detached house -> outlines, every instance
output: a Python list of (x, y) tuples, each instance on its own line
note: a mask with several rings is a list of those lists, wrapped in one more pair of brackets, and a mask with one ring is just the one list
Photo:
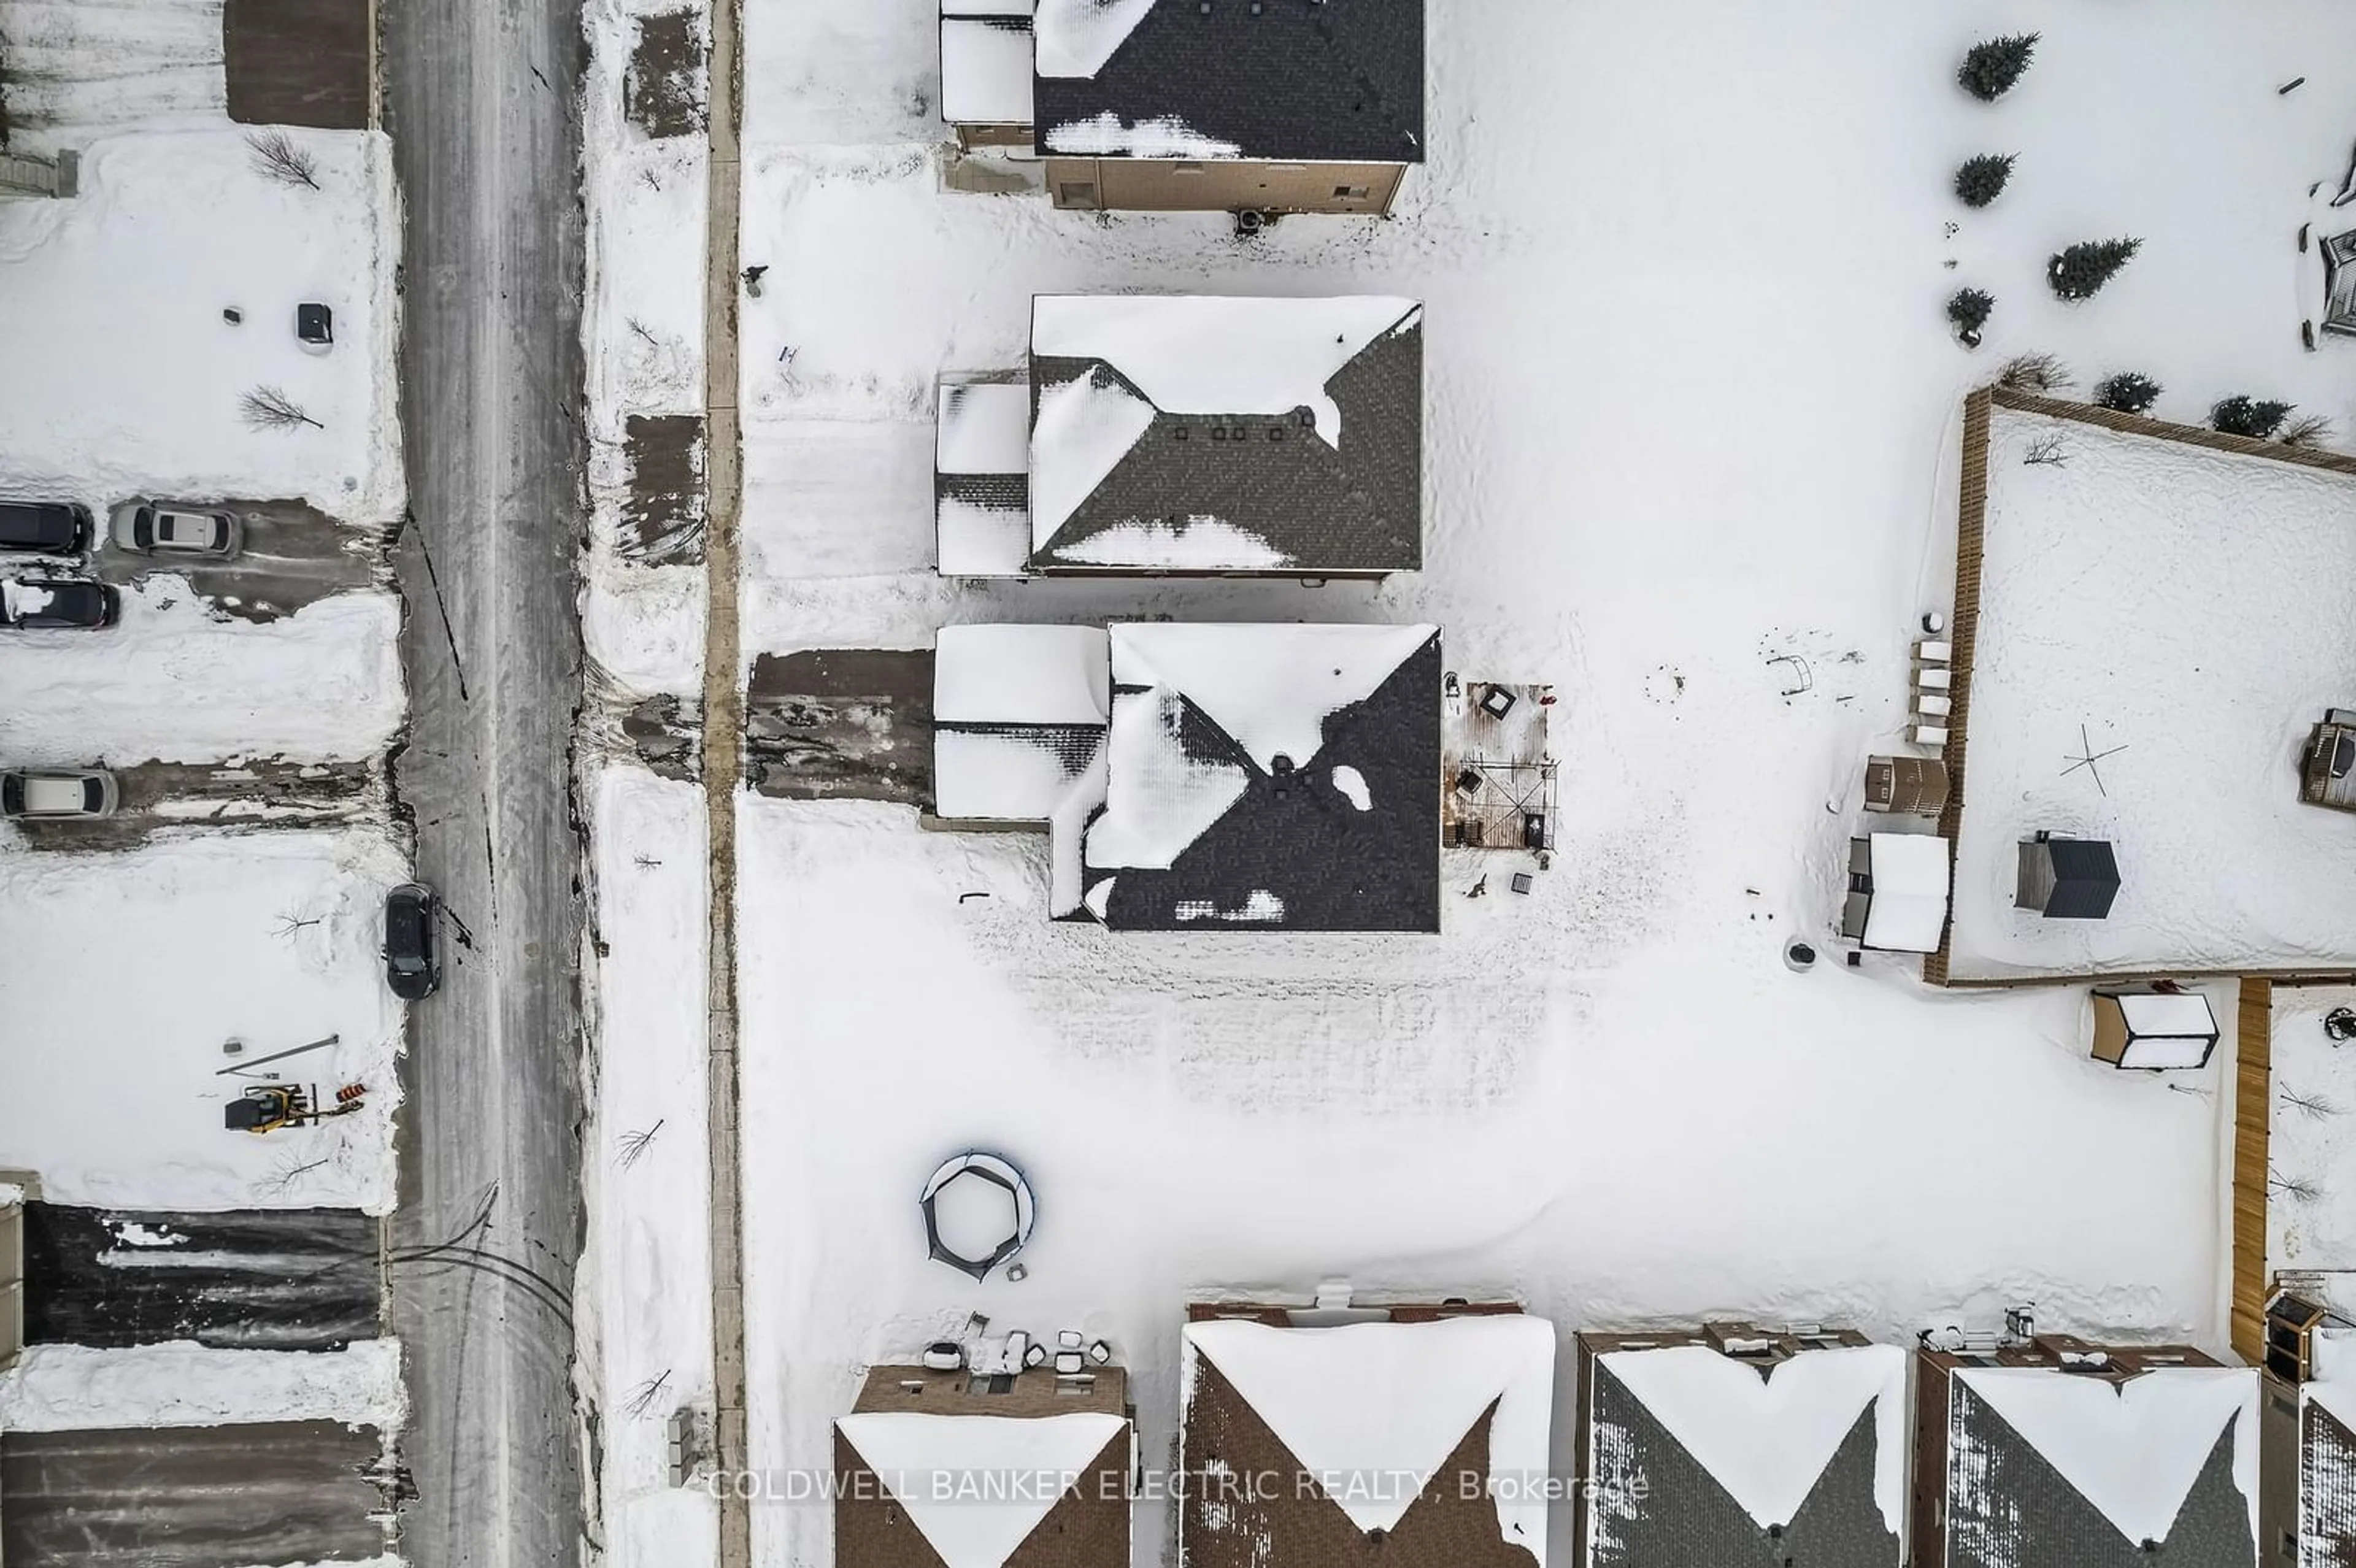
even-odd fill
[(1575, 1508), (1580, 1568), (1900, 1568), (1908, 1449), (1907, 1351), (1869, 1342), (1853, 1330), (1762, 1330), (1744, 1324), (1716, 1324), (1690, 1331), (1579, 1335), (1578, 1472), (1584, 1479)]
[(1250, 1306), (1194, 1307), (1181, 1342), (1179, 1568), (1543, 1568), (1547, 1557), (1548, 1451), (1556, 1349), (1553, 1326), (1514, 1307), (1458, 1307), (1298, 1312)]
[(1121, 624), (1107, 629), (995, 625), (943, 628), (936, 653), (935, 825), (954, 829), (1042, 825), (1051, 833), (1051, 913), (1095, 919), (1116, 930), (1436, 931), (1439, 927), (1440, 646), (1436, 626)]
[(1050, 295), (1034, 300), (1027, 379), (1008, 374), (950, 377), (940, 387), (935, 489), (940, 572), (958, 577), (1146, 574), (1374, 578), (1421, 567), (1421, 305), (1409, 299), (1376, 295), (1306, 298)]
[(2262, 1445), (2261, 1563), (2271, 1568), (2346, 1568), (2356, 1562), (2356, 1331), (2318, 1301), (2285, 1291), (2268, 1304), (2265, 1319), (2265, 1386)]
[(1919, 1351), (1911, 1557), (1914, 1568), (2254, 1568), (2258, 1562), (2260, 1374), (2255, 1368), (2228, 1367), (2193, 1347), (2104, 1347), (2068, 1337), (2040, 1335), (2027, 1343), (1983, 1350)]
[(1130, 1488), (1134, 1465), (1134, 1431), (1122, 1371), (1104, 1366), (1070, 1377), (1044, 1368), (992, 1377), (911, 1365), (872, 1368), (851, 1413), (837, 1420), (833, 1437), (836, 1568), (1129, 1568), (1131, 1549)]
[(1425, 161), (1423, 0), (942, 0), (942, 112), (966, 146), (1035, 147), (1054, 204), (1064, 208), (1357, 213), (1388, 213), (1408, 169)]

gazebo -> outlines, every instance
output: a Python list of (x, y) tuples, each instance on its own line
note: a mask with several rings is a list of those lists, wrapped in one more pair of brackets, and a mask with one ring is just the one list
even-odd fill
[(920, 1199), (930, 1257), (980, 1281), (1020, 1252), (1030, 1237), (1035, 1217), (1035, 1202), (1024, 1176), (1011, 1163), (996, 1154), (970, 1151), (942, 1163), (926, 1184)]

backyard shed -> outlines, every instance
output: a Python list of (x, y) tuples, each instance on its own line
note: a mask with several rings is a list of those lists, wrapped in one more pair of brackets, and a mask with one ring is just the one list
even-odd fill
[(1945, 805), (1949, 793), (1949, 777), (1944, 763), (1934, 757), (1874, 756), (1867, 762), (1864, 805), (1867, 811), (1936, 816)]
[(2158, 985), (2099, 988), (2093, 993), (2093, 1057), (2122, 1069), (2155, 1071), (2204, 1066), (2219, 1040), (2219, 1029), (2206, 997), (2198, 992)]
[(2120, 876), (2112, 845), (2106, 840), (2062, 838), (2041, 833), (2020, 844), (2016, 906), (2039, 912), (2048, 919), (2101, 920), (2108, 916), (2120, 887)]
[(1841, 934), (1869, 948), (1883, 951), (1930, 953), (1938, 949), (1948, 913), (1951, 877), (1950, 846), (1944, 837), (1926, 834), (1877, 833), (1852, 840)]
[(2320, 246), (2325, 271), (2326, 303), (2323, 325), (2326, 331), (2356, 336), (2356, 229), (2322, 240)]

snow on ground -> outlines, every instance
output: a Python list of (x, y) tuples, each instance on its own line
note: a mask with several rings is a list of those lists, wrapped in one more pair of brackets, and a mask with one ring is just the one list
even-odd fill
[(2279, 987), (2276, 990), (2271, 1048), (2273, 1104), (2270, 1117), (2267, 1271), (2356, 1271), (2356, 1042), (2335, 1043), (2324, 1033), (2323, 1018), (2338, 1008), (2356, 1008), (2356, 987)]
[(356, 759), (380, 752), (403, 721), (405, 695), (399, 654), (400, 606), (389, 594), (345, 594), (316, 601), (281, 621), (262, 624), (212, 615), (179, 577), (158, 576), (124, 590), (119, 624), (97, 631), (0, 631), (0, 739), (10, 764), (198, 761), (278, 756), (302, 760)]
[[(0, 1109), (0, 1144), (10, 1164), (37, 1172), (48, 1200), (77, 1204), (209, 1211), (240, 1208), (352, 1207), (385, 1213), (394, 1200), (393, 1118), (401, 1019), (379, 963), (383, 891), (406, 876), (400, 855), (380, 833), (357, 830), (337, 834), (276, 833), (171, 838), (123, 854), (0, 857), (0, 1011), (15, 1063)], [(315, 1089), (330, 1104), (339, 1085), (366, 1084), (365, 1109), (322, 1124), (257, 1136), (224, 1129), (223, 1105), (272, 1072)], [(241, 1077), (222, 1043), (241, 1040), (248, 1059), (332, 1036), (340, 1043)], [(93, 1139), (91, 1115), (108, 1134)]]
[(707, 901), (703, 795), (697, 786), (658, 779), (640, 768), (612, 766), (594, 780), (595, 937), (592, 994), (598, 1046), (585, 1173), (590, 1227), (576, 1294), (582, 1360), (594, 1372), (600, 1421), (605, 1561), (614, 1568), (657, 1567), (717, 1558), (717, 1505), (709, 1491), (668, 1486), (665, 1423), (675, 1410), (692, 1405), (709, 1413), (713, 1392), (704, 1018)]
[[(1719, 1315), (1848, 1321), (1889, 1338), (2033, 1298), (2048, 1326), (2222, 1339), (2218, 1073), (2128, 1075), (2088, 1061), (2079, 994), (1929, 995), (1894, 958), (1794, 976), (1779, 959), (1792, 935), (1833, 943), (1865, 756), (1903, 734), (1910, 636), (1922, 610), (1950, 607), (1959, 398), (2013, 351), (2049, 348), (2089, 376), (2132, 365), (2170, 384), (2161, 412), (2191, 416), (2228, 391), (2281, 396), (2356, 425), (2348, 343), (2298, 348), (2316, 259), (2294, 249), (2310, 187), (2345, 166), (2356, 17), (2328, 0), (2287, 0), (2260, 29), (2226, 6), (2126, 20), (2100, 9), (1835, 0), (1801, 21), (1766, 8), (1582, 7), (1515, 0), (1430, 28), (1430, 152), (1392, 221), (1289, 219), (1248, 245), (1218, 216), (1103, 216), (941, 190), (930, 12), (749, 4), (744, 263), (771, 268), (741, 327), (747, 443), (745, 649), (925, 645), (943, 623), (1141, 617), (1437, 622), (1464, 677), (1555, 682), (1562, 836), (1528, 899), (1503, 891), (1517, 858), (1460, 856), (1441, 938), (1119, 937), (1046, 923), (1044, 838), (925, 834), (897, 807), (745, 801), (741, 872), (752, 1461), (816, 1467), (868, 1360), (911, 1351), (977, 1307), (1004, 1328), (1103, 1331), (1136, 1373), (1145, 1454), (1167, 1452), (1182, 1301), (1215, 1289), (1305, 1291), (1329, 1273), (1405, 1292), (1514, 1292), (1567, 1329)], [(1427, 570), (1383, 585), (946, 584), (931, 576), (931, 400), (941, 372), (1018, 366), (1037, 292), (1392, 293), (1426, 302)], [(1040, 1193), (1029, 1279), (977, 1285), (924, 1258), (914, 1195), (939, 1157), (979, 1143), (1018, 1159)], [(2069, 309), (2040, 295), (2053, 248), (2120, 230), (2147, 249), (2095, 302)], [(2036, 67), (2004, 103), (1980, 105), (1951, 85), (1970, 41), (2011, 27), (2044, 32)], [(755, 1507), (756, 1555), (774, 1568), (826, 1562), (825, 1509)], [(2011, 191), (1976, 216), (1949, 194), (1955, 163), (1983, 150), (2021, 154)], [(1956, 348), (1940, 305), (1963, 283), (1999, 294), (1987, 348)], [(1159, 1561), (1167, 1521), (1154, 1507), (1139, 1517), (1139, 1562)], [(2072, 1198), (2093, 1189), (2125, 1206), (2089, 1233)]]
[(587, 653), (612, 679), (633, 692), (692, 692), (701, 688), (705, 593), (701, 566), (648, 566), (620, 555), (631, 471), (623, 445), (629, 415), (701, 414), (704, 401), (704, 280), (709, 159), (706, 141), (695, 135), (652, 140), (623, 115), (623, 91), (640, 14), (679, 9), (662, 0), (595, 0), (586, 22), (593, 50), (584, 89), (589, 269), (583, 335), (589, 365), (588, 408), (593, 525), (583, 603)]
[(252, 1421), (331, 1421), (395, 1431), (405, 1418), (407, 1405), (398, 1340), (358, 1341), (339, 1352), (301, 1352), (211, 1349), (187, 1341), (103, 1349), (61, 1345), (34, 1345), (0, 1384), (0, 1431), (70, 1430), (103, 1427), (209, 1425)]
[(10, 119), (10, 150), (48, 155), (86, 145), (91, 138), (131, 129), (217, 128), (227, 119), (221, 0), (141, 0), (138, 5), (95, 4), (89, 0), (0, 0), (0, 37), (7, 45), (8, 79), (0, 91)]
[[(85, 147), (78, 197), (0, 204), (0, 337), (41, 375), (10, 378), (0, 390), (0, 420), (11, 435), (0, 465), (0, 488), (81, 500), (98, 510), (134, 495), (301, 497), (344, 519), (383, 521), (398, 517), (402, 499), (393, 357), (398, 315), (392, 288), (400, 222), (387, 139), (380, 134), (287, 131), (316, 164), (317, 190), (276, 184), (257, 172), (241, 133), (226, 131), (116, 136)], [(241, 398), (255, 388), (276, 388), (318, 426), (256, 429), (241, 414)], [(316, 301), (333, 309), (335, 345), (327, 354), (307, 353), (294, 335), (296, 305)], [(224, 320), (227, 307), (243, 312), (241, 325)]]
[[(1961, 979), (2179, 969), (2195, 972), (2345, 966), (2356, 957), (2356, 886), (2344, 870), (2356, 843), (2356, 817), (2298, 801), (2299, 754), (2325, 708), (2355, 699), (2356, 479), (2314, 470), (1997, 410), (1991, 428), (1980, 621), (1970, 689), (1968, 775), (1957, 855), (1950, 974)], [(2114, 843), (2121, 887), (2107, 920), (2052, 920), (2013, 907), (2019, 842), (2041, 831)], [(2060, 440), (2064, 463), (2024, 461), (2042, 440)]]

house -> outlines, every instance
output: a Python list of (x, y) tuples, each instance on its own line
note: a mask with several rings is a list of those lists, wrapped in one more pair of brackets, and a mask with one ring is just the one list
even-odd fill
[(1128, 1405), (1125, 1372), (1107, 1365), (1065, 1374), (1045, 1368), (987, 1376), (921, 1366), (881, 1366), (870, 1369), (851, 1413), (835, 1421), (833, 1446), (836, 1568), (1130, 1568), (1130, 1493), (1136, 1461), (1133, 1417)]
[(2107, 1347), (2066, 1336), (2041, 1335), (1985, 1349), (1922, 1349), (1917, 1354), (1910, 1562), (1913, 1568), (2256, 1568), (2260, 1376), (2255, 1368), (2224, 1366), (2194, 1347)]
[(1579, 1334), (1576, 1472), (1585, 1480), (1576, 1500), (1574, 1535), (1581, 1568), (1899, 1568), (1902, 1554), (1908, 1445), (1907, 1352), (1871, 1343), (1855, 1330), (1771, 1329), (1733, 1323), (1657, 1332)]
[(1456, 1304), (1445, 1307), (1293, 1310), (1255, 1305), (1195, 1307), (1182, 1334), (1178, 1523), (1178, 1568), (1543, 1568), (1547, 1548), (1547, 1475), (1556, 1344), (1552, 1325), (1512, 1307)]
[(1415, 300), (1376, 295), (1311, 298), (1049, 295), (1034, 299), (1027, 379), (951, 377), (940, 385), (936, 485), (938, 570), (958, 577), (1161, 575), (1376, 578), (1421, 567), (1421, 307)]
[(2092, 1056), (2121, 1069), (2158, 1070), (2197, 1068), (2206, 1064), (2220, 1037), (2217, 1022), (2205, 995), (2165, 983), (2099, 987), (2092, 993), (2093, 1026)]
[(2044, 918), (2100, 920), (2107, 916), (2120, 889), (2120, 877), (2113, 848), (2108, 841), (2057, 837), (2042, 832), (2020, 843), (2015, 906), (2041, 914)]
[(944, 627), (935, 663), (936, 827), (966, 829), (1046, 825), (1051, 836), (1051, 913), (1059, 918), (1092, 917), (1117, 930), (1437, 931), (1439, 924), (1440, 634), (1435, 626), (1118, 624), (1108, 628)]
[(1874, 756), (1868, 760), (1865, 781), (1864, 805), (1867, 811), (1935, 816), (1944, 809), (1949, 795), (1949, 775), (1944, 762), (1936, 758), (1908, 756)]
[(2264, 1377), (2265, 1398), (2262, 1424), (2261, 1559), (2270, 1568), (2343, 1568), (2356, 1561), (2356, 1328), (2297, 1292), (2285, 1291), (2268, 1304)]
[(1928, 834), (1876, 833), (1851, 840), (1847, 893), (1840, 929), (1843, 937), (1874, 950), (1927, 953), (1938, 948), (1948, 914), (1951, 875), (1950, 846), (1945, 838)]
[(1424, 162), (1423, 0), (1339, 5), (1304, 0), (941, 0), (942, 112), (968, 150), (988, 146), (1036, 151), (1054, 205), (1063, 208), (1387, 214), (1409, 168)]

